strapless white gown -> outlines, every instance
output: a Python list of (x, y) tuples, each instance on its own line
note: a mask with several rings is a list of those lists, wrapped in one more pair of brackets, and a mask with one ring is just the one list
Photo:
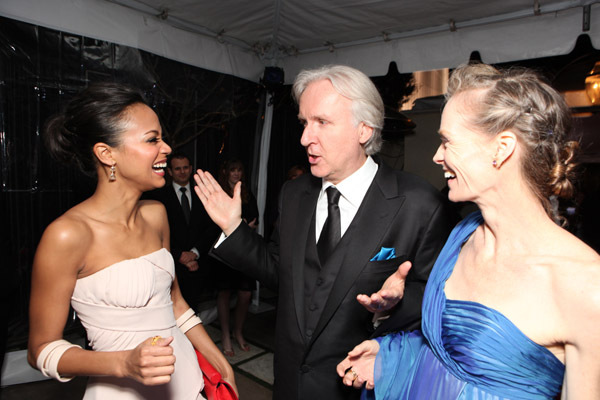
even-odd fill
[(94, 351), (119, 351), (132, 349), (148, 338), (158, 335), (165, 337), (174, 336), (172, 346), (176, 357), (175, 370), (168, 385), (146, 386), (132, 379), (111, 377), (90, 377), (83, 400), (122, 400), (153, 399), (192, 400), (203, 399), (201, 394), (204, 384), (203, 379), (192, 344), (176, 326), (172, 305), (170, 289), (175, 275), (173, 258), (167, 250), (163, 248), (138, 258), (120, 261), (89, 276), (77, 280), (71, 301), (72, 305), (86, 330), (89, 342)]

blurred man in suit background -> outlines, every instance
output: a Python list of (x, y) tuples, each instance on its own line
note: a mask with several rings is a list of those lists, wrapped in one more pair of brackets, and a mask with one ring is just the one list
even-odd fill
[(207, 228), (212, 224), (206, 213), (202, 204), (193, 193), (193, 189), (190, 179), (192, 171), (192, 166), (188, 157), (181, 153), (174, 153), (169, 157), (167, 171), (172, 180), (162, 188), (150, 193), (146, 196), (164, 203), (167, 212), (170, 229), (170, 240), (171, 252), (175, 261), (176, 273), (181, 291), (188, 304), (197, 310), (198, 303), (202, 300), (203, 290), (208, 284), (208, 273), (206, 268), (200, 268), (199, 263), (206, 253), (214, 238), (210, 237)]

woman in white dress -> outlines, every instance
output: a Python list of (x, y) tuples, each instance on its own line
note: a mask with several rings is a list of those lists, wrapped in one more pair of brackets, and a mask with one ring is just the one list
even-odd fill
[[(232, 368), (209, 337), (197, 317), (181, 296), (169, 251), (169, 230), (166, 213), (161, 203), (139, 200), (143, 192), (163, 186), (167, 157), (171, 149), (162, 139), (161, 126), (157, 116), (137, 90), (116, 84), (104, 83), (91, 86), (75, 98), (63, 113), (50, 120), (43, 135), (47, 149), (58, 161), (67, 162), (97, 178), (95, 194), (66, 212), (47, 227), (40, 242), (34, 259), (30, 306), (29, 363), (47, 375), (64, 382), (77, 375), (90, 376), (84, 399), (201, 399), (203, 386), (202, 374), (196, 360), (194, 347), (236, 388)], [(71, 303), (85, 327), (93, 351), (85, 350), (61, 339)]]

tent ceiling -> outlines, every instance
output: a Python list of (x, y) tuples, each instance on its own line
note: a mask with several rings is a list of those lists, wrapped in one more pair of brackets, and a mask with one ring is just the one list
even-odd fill
[[(384, 35), (405, 34), (416, 31), (416, 33), (437, 30), (450, 31), (450, 22), (454, 21), (456, 26), (489, 23), (495, 21), (533, 16), (536, 11), (536, 2), (532, 0), (505, 0), (499, 1), (463, 0), (420, 0), (416, 1), (400, 0), (393, 1), (387, 0), (227, 0), (218, 3), (210, 1), (170, 0), (105, 0), (146, 12), (166, 16), (166, 21), (218, 35), (235, 43), (250, 47), (273, 45), (288, 50), (297, 49), (300, 53), (320, 50), (330, 45), (350, 44), (365, 40), (383, 40)], [(579, 7), (586, 2), (557, 0), (540, 0), (539, 12), (547, 13), (574, 7)]]
[[(389, 61), (396, 61), (401, 72), (451, 67), (467, 61), (471, 51), (479, 51), (484, 61), (493, 63), (564, 54), (572, 49), (578, 36), (583, 33), (589, 34), (595, 47), (600, 47), (600, 1), (578, 0), (235, 0), (212, 1), (183, 0), (1, 0), (0, 14), (38, 24), (132, 46), (198, 66), (255, 80), (259, 78), (265, 65), (283, 66), (288, 82), (301, 68), (328, 63), (345, 63), (361, 69), (371, 76), (385, 74)], [(590, 30), (583, 29), (585, 7), (590, 11)]]

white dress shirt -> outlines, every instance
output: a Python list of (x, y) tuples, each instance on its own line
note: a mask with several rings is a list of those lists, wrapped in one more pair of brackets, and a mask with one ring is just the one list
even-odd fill
[[(180, 203), (181, 205), (181, 197), (184, 193), (181, 192), (180, 188), (185, 187), (186, 189), (185, 194), (188, 199), (189, 206), (191, 212), (192, 206), (192, 199), (191, 186), (189, 182), (184, 186), (178, 184), (174, 182), (172, 182), (173, 187)], [(196, 255), (196, 259), (200, 258), (199, 257), (199, 251), (194, 247), (188, 250), (192, 252)]]
[(185, 187), (186, 189), (185, 195), (187, 196), (189, 205), (191, 211), (192, 207), (192, 199), (191, 195), (192, 195), (191, 191), (191, 187), (189, 182), (184, 186), (182, 186), (174, 182), (172, 182), (173, 187), (180, 203), (181, 205), (181, 197), (183, 194), (180, 190), (180, 188)]
[(327, 206), (327, 198), (326, 189), (331, 186), (335, 186), (341, 195), (338, 203), (340, 210), (341, 236), (343, 236), (354, 218), (378, 170), (378, 166), (371, 157), (368, 157), (365, 163), (358, 170), (336, 185), (323, 180), (322, 187), (318, 197), (315, 220), (315, 237), (317, 242), (328, 215)]
[[(378, 166), (371, 157), (368, 157), (365, 163), (358, 170), (335, 186), (341, 194), (338, 205), (340, 209), (341, 236), (343, 236), (356, 214), (378, 170)], [(315, 222), (315, 238), (317, 242), (322, 230), (328, 214), (327, 207), (327, 195), (325, 191), (332, 183), (323, 180), (317, 203)], [(227, 237), (222, 232), (214, 247), (218, 247)]]

